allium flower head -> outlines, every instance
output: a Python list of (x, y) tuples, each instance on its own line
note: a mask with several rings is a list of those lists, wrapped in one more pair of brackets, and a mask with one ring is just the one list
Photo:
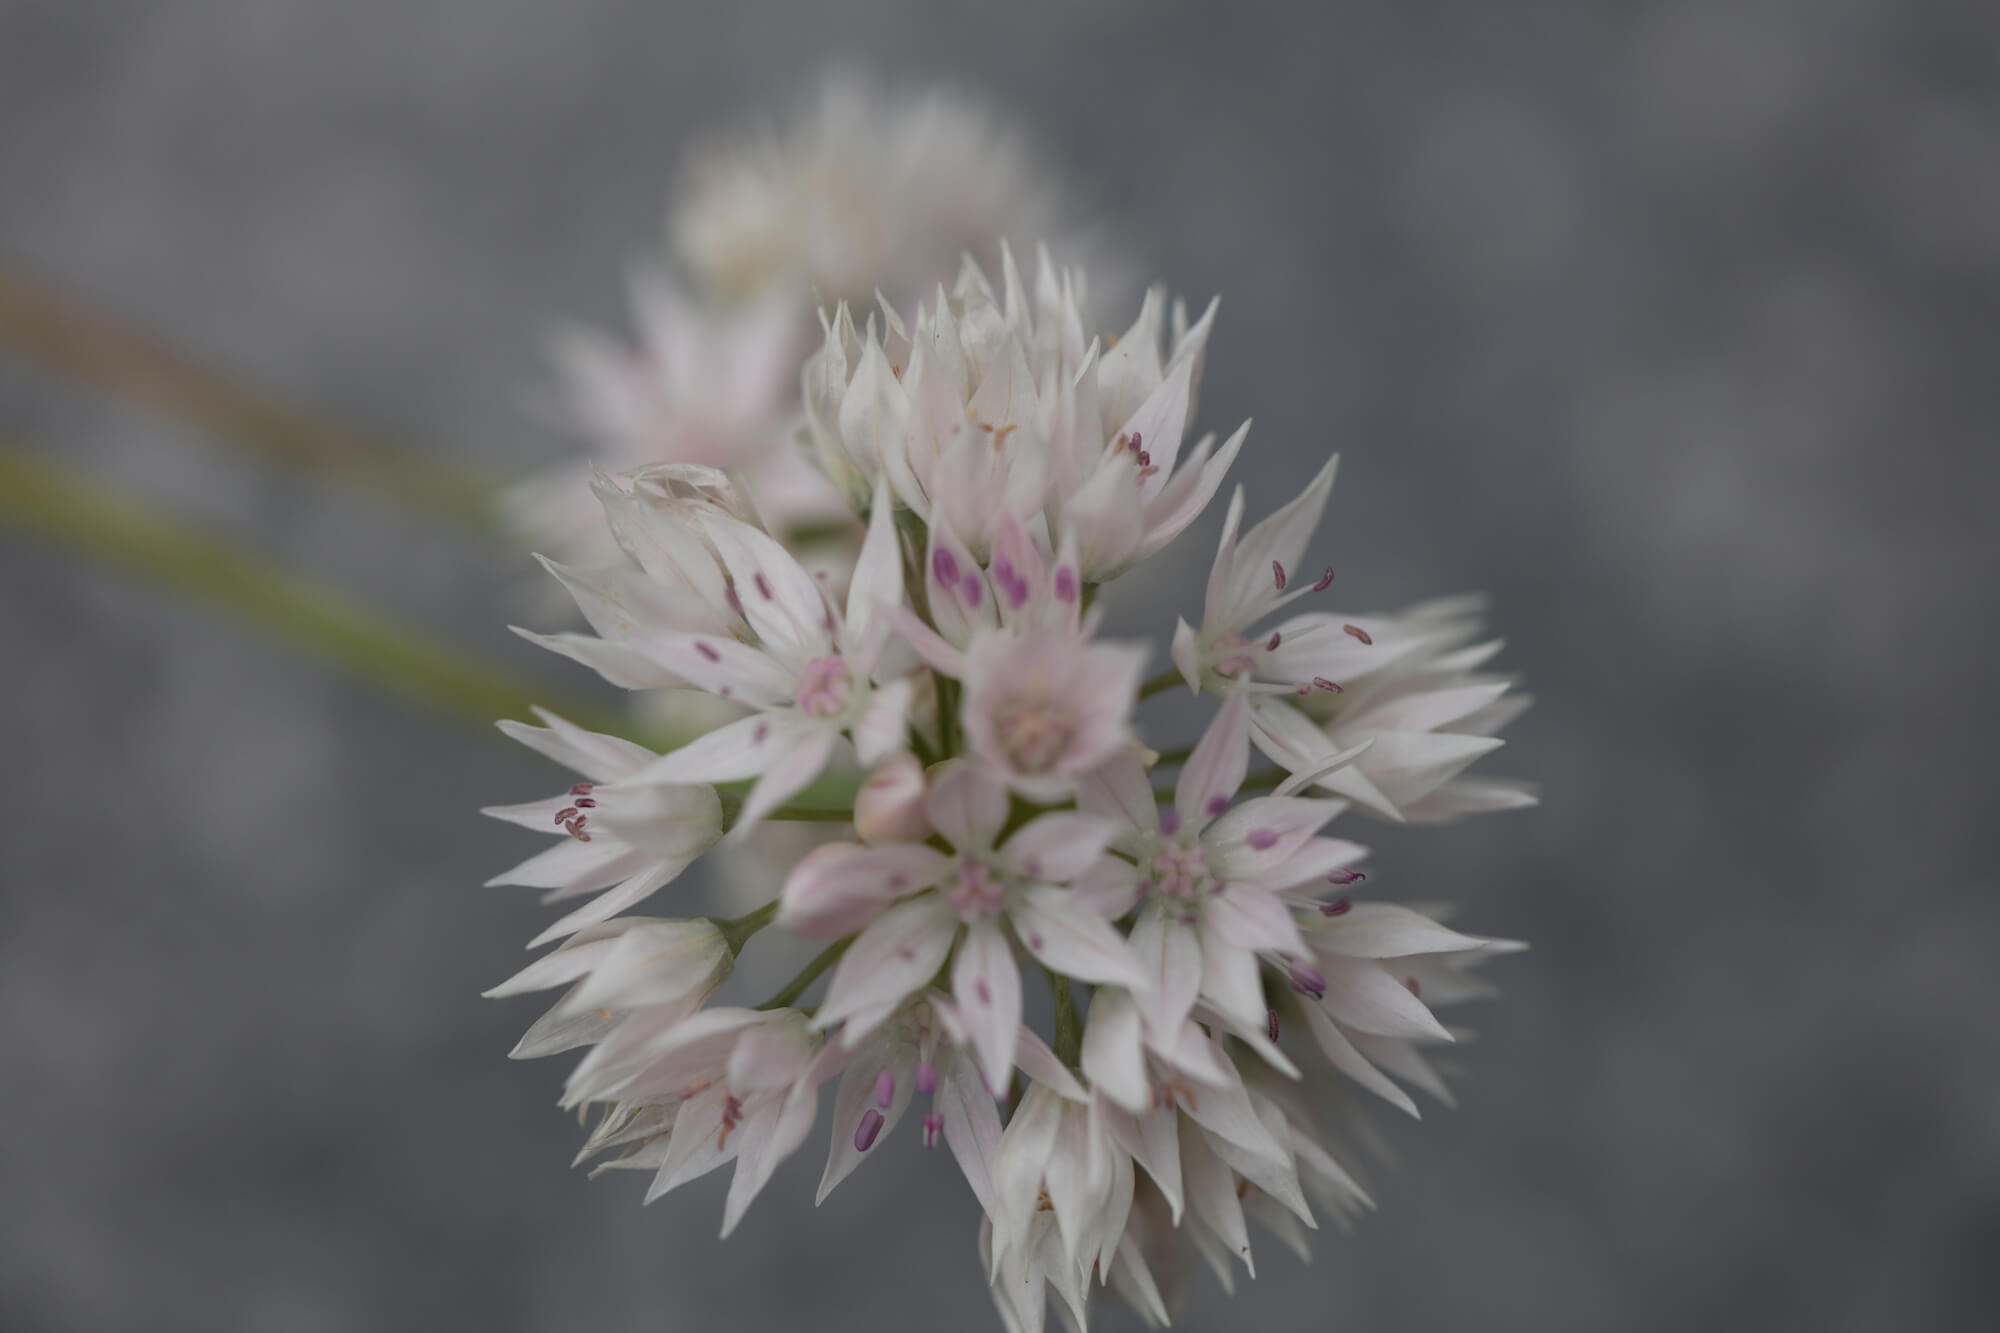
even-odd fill
[[(1346, 1222), (1369, 1204), (1353, 1170), (1353, 1086), (1414, 1113), (1409, 1087), (1449, 1096), (1429, 1049), (1457, 1039), (1432, 1008), (1484, 992), (1471, 967), (1516, 945), (1455, 930), (1409, 905), (1353, 901), (1366, 849), (1326, 829), (1352, 809), (1415, 823), (1531, 802), (1528, 789), (1463, 775), (1521, 707), (1467, 603), (1432, 603), (1395, 616), (1342, 616), (1324, 606), (1334, 578), (1310, 550), (1333, 483), (1332, 461), (1281, 511), (1244, 532), (1242, 492), (1231, 501), (1197, 625), (1178, 623), (1169, 672), (1142, 680), (1149, 645), (1104, 637), (1109, 580), (1158, 551), (1202, 513), (1246, 436), (1185, 447), (1214, 307), (1194, 322), (1154, 291), (1121, 338), (1098, 340), (1081, 301), (1082, 280), (1042, 258), (1030, 290), (1003, 249), (996, 284), (973, 262), (911, 312), (893, 297), (870, 317), (837, 308), (802, 379), (807, 437), (859, 543), (829, 567), (776, 517), (738, 453), (594, 476), (608, 556), (545, 563), (576, 601), (589, 631), (527, 636), (641, 697), (698, 695), (713, 707), (708, 727), (650, 747), (562, 723), (508, 730), (583, 777), (556, 798), (492, 812), (561, 840), (501, 879), (589, 898), (537, 941), (558, 944), (493, 993), (563, 988), (516, 1054), (589, 1048), (565, 1085), (564, 1105), (598, 1110), (584, 1152), (653, 1175), (648, 1199), (731, 1162), (725, 1234), (809, 1135), (824, 1085), (838, 1081), (820, 1197), (862, 1166), (906, 1119), (925, 1148), (944, 1144), (981, 1209), (980, 1266), (1007, 1329), (1041, 1333), (1050, 1303), (1081, 1329), (1095, 1291), (1109, 1287), (1156, 1326), (1178, 1312), (1191, 1248), (1229, 1285), (1253, 1268), (1252, 1221), (1302, 1254), (1323, 1216)], [(839, 270), (851, 244), (809, 206), (769, 202), (769, 162), (714, 187), (761, 221), (736, 235), (700, 214), (687, 241), (713, 280), (758, 288), (789, 225), (812, 231), (811, 263)], [(733, 845), (758, 827), (792, 830), (787, 858), (732, 918), (624, 917), (713, 844)], [(713, 1003), (749, 940), (769, 928), (820, 950), (756, 1008)], [(1162, 749), (1143, 704), (1180, 683), (1219, 701), (1192, 746)], [(635, 432), (678, 410), (637, 396), (619, 408)], [(1052, 1023), (1030, 1022), (1038, 984), (1047, 984)]]

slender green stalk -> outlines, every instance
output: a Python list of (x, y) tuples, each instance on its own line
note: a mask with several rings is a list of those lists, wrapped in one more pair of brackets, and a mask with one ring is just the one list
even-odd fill
[(1069, 979), (1044, 965), (1043, 971), (1049, 985), (1054, 1003), (1055, 1028), (1052, 1051), (1067, 1066), (1074, 1068), (1080, 1063), (1082, 1032), (1082, 1025)]
[(1138, 700), (1144, 700), (1186, 683), (1178, 668), (1169, 668), (1147, 681), (1141, 686), (1137, 696)]
[(739, 917), (730, 919), (710, 919), (723, 936), (732, 956), (740, 955), (742, 949), (749, 939), (772, 922), (778, 910), (779, 904), (776, 899)]
[(559, 698), (555, 691), (517, 679), (348, 600), (335, 591), (282, 570), (235, 545), (84, 480), (0, 437), (0, 519), (65, 547), (228, 612), (265, 633), (388, 692), (485, 729), (497, 718), (530, 718), (530, 704), (540, 700), (577, 724), (620, 735), (633, 730), (625, 717), (584, 700)]
[(830, 945), (812, 959), (783, 987), (758, 1008), (765, 1010), (784, 1008), (795, 1003), (810, 985), (841, 957), (856, 937), (851, 935)]
[(1191, 757), (1193, 746), (1184, 746), (1159, 752), (1155, 763), (1162, 766), (1169, 765), (1182, 765)]
[(410, 448), (393, 445), (320, 418), (192, 360), (0, 262), (0, 346), (117, 399), (192, 428), (205, 441), (221, 443), (273, 465), (334, 479), (470, 528), (495, 529), (494, 490), (489, 480), (427, 460)]

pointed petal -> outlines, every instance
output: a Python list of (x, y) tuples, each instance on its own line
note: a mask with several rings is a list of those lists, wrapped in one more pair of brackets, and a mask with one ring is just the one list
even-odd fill
[(1181, 771), (1176, 787), (1175, 806), (1185, 829), (1200, 830), (1222, 813), (1241, 786), (1247, 772), (1248, 760), (1249, 708), (1247, 696), (1240, 690), (1232, 693), (1204, 733)]
[(1087, 813), (1054, 812), (1037, 817), (1015, 832), (999, 850), (1000, 862), (1021, 876), (1047, 883), (1066, 883), (1097, 862), (1121, 827), (1116, 821)]
[(923, 988), (948, 955), (958, 922), (949, 905), (938, 894), (925, 894), (891, 907), (865, 929), (837, 964), (825, 999), (814, 1019), (814, 1026), (823, 1029), (847, 1019), (842, 1042), (852, 1047), (909, 995)]
[(1038, 960), (1059, 973), (1090, 982), (1119, 985), (1137, 991), (1147, 990), (1151, 984), (1133, 951), (1113, 927), (1072, 900), (1065, 890), (1032, 884), (1016, 894), (1010, 911), (1017, 935)]
[(819, 939), (838, 939), (862, 929), (891, 903), (940, 881), (950, 867), (946, 859), (932, 848), (918, 844), (893, 844), (869, 849), (849, 843), (831, 843), (808, 852), (788, 873), (782, 892), (777, 924), (786, 930)]
[(952, 985), (959, 1016), (990, 1088), (1005, 1089), (1014, 1064), (1017, 1036), (1021, 1028), (1022, 996), (1019, 969), (1003, 932), (990, 920), (973, 923), (967, 930), (952, 970)]
[(731, 841), (740, 844), (751, 829), (768, 814), (810, 784), (825, 768), (839, 739), (839, 734), (823, 727), (802, 727), (794, 743), (770, 764), (747, 795), (729, 835)]
[(934, 828), (959, 851), (989, 849), (1006, 819), (1009, 805), (1006, 789), (991, 769), (973, 760), (959, 759), (942, 764), (933, 772), (930, 789), (925, 798), (925, 809)]

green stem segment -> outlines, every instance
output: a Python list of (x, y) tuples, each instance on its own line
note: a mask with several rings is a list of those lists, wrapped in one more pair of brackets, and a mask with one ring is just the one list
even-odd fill
[(1075, 1068), (1080, 1064), (1082, 1033), (1082, 1024), (1068, 978), (1045, 966), (1043, 970), (1053, 997), (1055, 1021), (1053, 1051), (1059, 1060), (1068, 1067)]
[(1144, 683), (1140, 688), (1137, 696), (1138, 700), (1144, 700), (1186, 683), (1178, 668), (1169, 668)]
[(320, 418), (186, 358), (166, 346), (21, 273), (0, 265), (0, 345), (107, 395), (190, 427), (204, 442), (219, 441), (270, 464), (342, 482), (469, 528), (496, 530), (493, 486), (484, 478), (433, 463), (411, 449), (388, 444)]
[(778, 911), (779, 903), (776, 899), (742, 916), (731, 919), (711, 919), (722, 936), (733, 957), (740, 955), (742, 949), (749, 939), (772, 922)]
[(556, 703), (553, 711), (594, 730), (626, 735), (630, 721), (584, 700), (553, 700), (553, 692), (467, 659), (449, 646), (376, 614), (325, 587), (293, 575), (219, 537), (163, 516), (157, 508), (105, 493), (105, 489), (0, 438), (0, 520), (226, 611), (268, 634), (391, 693), (486, 729), (497, 718), (532, 718), (530, 703), (538, 698)]

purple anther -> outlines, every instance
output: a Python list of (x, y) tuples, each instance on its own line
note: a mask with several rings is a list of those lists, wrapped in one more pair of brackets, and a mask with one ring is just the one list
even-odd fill
[(1269, 1040), (1275, 1043), (1279, 1038), (1280, 1029), (1278, 1013), (1276, 1009), (1268, 1009), (1266, 1030)]
[(1170, 836), (1177, 832), (1180, 824), (1180, 816), (1177, 809), (1169, 807), (1162, 810), (1160, 816), (1160, 825), (1162, 833)]
[(1329, 918), (1342, 916), (1351, 911), (1352, 904), (1350, 899), (1345, 896), (1320, 905), (1319, 910), (1322, 915)]
[(1312, 967), (1306, 964), (1294, 962), (1290, 966), (1290, 983), (1293, 990), (1299, 993), (1308, 995), (1315, 999), (1323, 999), (1327, 984), (1322, 974)]
[(1343, 693), (1343, 688), (1338, 684), (1324, 677), (1317, 676), (1313, 678), (1312, 684), (1320, 690), (1336, 693)]
[(917, 1065), (915, 1073), (915, 1091), (921, 1095), (929, 1096), (935, 1092), (938, 1082), (938, 1072), (934, 1064), (923, 1060)]
[(944, 1123), (941, 1115), (935, 1112), (925, 1114), (922, 1122), (923, 1134), (923, 1145), (927, 1148), (935, 1147)]
[(941, 585), (950, 586), (956, 584), (960, 578), (961, 570), (954, 554), (948, 549), (940, 547), (932, 554), (932, 571), (935, 578)]
[(1334, 581), (1335, 573), (1332, 567), (1327, 567), (1313, 586), (1313, 592), (1324, 591)]
[(981, 581), (976, 571), (966, 571), (962, 577), (960, 588), (962, 597), (970, 607), (978, 607), (982, 601)]
[(719, 651), (707, 642), (697, 640), (695, 644), (697, 650), (703, 657), (712, 662), (719, 662), (721, 658)]
[(1373, 645), (1372, 636), (1365, 630), (1358, 626), (1351, 624), (1344, 624), (1343, 629), (1344, 633), (1356, 639), (1364, 645)]
[(1330, 883), (1343, 886), (1353, 884), (1365, 880), (1366, 876), (1364, 872), (1342, 868), (1328, 874), (1327, 878)]
[(894, 1073), (885, 1067), (878, 1074), (875, 1085), (875, 1105), (886, 1112), (893, 1104), (896, 1082)]
[(1054, 592), (1058, 600), (1067, 604), (1076, 602), (1078, 598), (1078, 583), (1076, 571), (1067, 565), (1058, 567), (1054, 577)]
[(865, 1152), (870, 1149), (877, 1138), (884, 1124), (884, 1118), (879, 1111), (872, 1107), (865, 1110), (856, 1128), (853, 1140), (854, 1147), (859, 1152)]
[(1275, 587), (1279, 591), (1283, 591), (1287, 584), (1287, 574), (1281, 562), (1273, 559), (1271, 566)]
[(1282, 640), (1281, 632), (1274, 631), (1265, 644), (1265, 651), (1276, 651)]
[(1217, 793), (1209, 798), (1205, 806), (1206, 812), (1212, 817), (1218, 817), (1228, 808), (1229, 798), (1225, 795)]
[(1258, 851), (1265, 851), (1276, 845), (1280, 838), (1276, 831), (1268, 828), (1258, 828), (1252, 830), (1247, 837), (1247, 842), (1252, 849)]

